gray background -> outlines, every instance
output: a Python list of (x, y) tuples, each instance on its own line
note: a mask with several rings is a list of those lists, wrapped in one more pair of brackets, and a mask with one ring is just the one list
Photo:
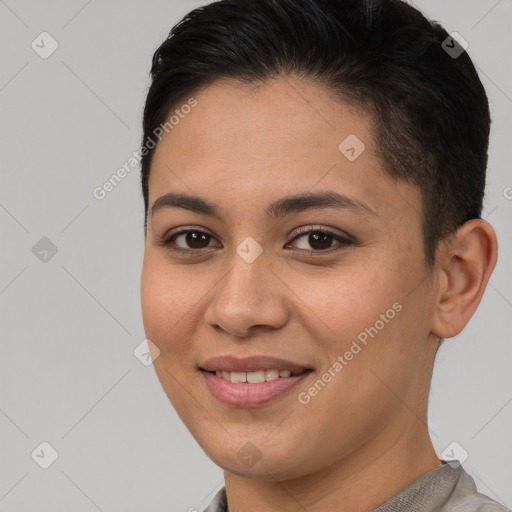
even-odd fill
[[(0, 377), (0, 511), (184, 511), (191, 507), (202, 509), (222, 483), (222, 472), (203, 453), (175, 414), (153, 371), (133, 356), (133, 349), (145, 338), (140, 313), (139, 283), (143, 249), (143, 207), (137, 167), (102, 201), (93, 198), (92, 190), (106, 181), (139, 148), (141, 115), (152, 54), (175, 22), (199, 3), (189, 0), (145, 1), (30, 1), (0, 0), (0, 42), (1, 162), (0, 215), (2, 234), (2, 262), (0, 269), (1, 338)], [(462, 335), (446, 341), (437, 358), (430, 401), (430, 424), (433, 441), (439, 454), (455, 440), (470, 454), (464, 467), (474, 477), (480, 491), (512, 508), (512, 390), (510, 374), (512, 354), (511, 234), (512, 186), (510, 134), (512, 130), (512, 82), (510, 61), (512, 8), (511, 0), (416, 1), (422, 10), (465, 38), (490, 99), (493, 119), (485, 216), (497, 229), (500, 247), (499, 261), (480, 307)], [(60, 46), (48, 59), (42, 59), (30, 46), (42, 31), (48, 31)], [(45, 471), (30, 456), (43, 440), (49, 442), (60, 455)], [(31, 250), (45, 236), (58, 248), (44, 263)]]

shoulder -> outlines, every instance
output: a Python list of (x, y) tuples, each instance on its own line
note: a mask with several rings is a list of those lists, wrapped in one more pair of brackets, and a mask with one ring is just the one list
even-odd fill
[(461, 511), (476, 512), (511, 512), (509, 509), (487, 496), (483, 494), (479, 493), (474, 494), (460, 500)]
[(460, 477), (452, 493), (446, 503), (444, 507), (441, 508), (439, 512), (512, 512), (510, 509), (502, 505), (484, 494), (477, 491), (476, 486), (472, 477), (462, 469)]

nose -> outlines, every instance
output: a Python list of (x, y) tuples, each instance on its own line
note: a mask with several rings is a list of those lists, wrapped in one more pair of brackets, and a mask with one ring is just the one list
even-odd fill
[(281, 328), (287, 323), (289, 316), (289, 302), (287, 298), (287, 289), (278, 277), (263, 252), (255, 261), (249, 263), (235, 253), (231, 261), (230, 269), (220, 281), (217, 286), (214, 294), (205, 312), (205, 320), (208, 325), (217, 330), (222, 330), (234, 336), (242, 338), (250, 337), (256, 330), (269, 331)]

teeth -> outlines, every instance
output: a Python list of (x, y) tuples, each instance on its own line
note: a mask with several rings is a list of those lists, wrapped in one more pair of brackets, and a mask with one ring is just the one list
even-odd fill
[(279, 378), (286, 378), (291, 376), (291, 370), (266, 369), (268, 370), (264, 370), (249, 372), (236, 372), (216, 371), (215, 375), (231, 382), (238, 383), (258, 383), (275, 380)]
[(250, 372), (247, 373), (247, 382), (252, 383), (257, 383), (264, 382), (265, 380), (265, 373), (262, 369), (262, 371), (258, 371)]
[(277, 379), (278, 377), (279, 379), (279, 370), (271, 369), (269, 370), (265, 370), (265, 380), (268, 381), (272, 381)]
[(247, 381), (247, 373), (243, 372), (231, 372), (231, 382), (237, 382), (242, 383)]

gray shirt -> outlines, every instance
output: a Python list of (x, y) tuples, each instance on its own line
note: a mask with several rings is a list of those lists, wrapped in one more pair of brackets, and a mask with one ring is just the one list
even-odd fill
[[(488, 497), (478, 492), (473, 479), (463, 468), (458, 461), (450, 461), (450, 463), (443, 462), (443, 465), (425, 474), (377, 508), (374, 512), (511, 512), (510, 510)], [(224, 486), (216, 495), (204, 512), (227, 512), (227, 500)]]

